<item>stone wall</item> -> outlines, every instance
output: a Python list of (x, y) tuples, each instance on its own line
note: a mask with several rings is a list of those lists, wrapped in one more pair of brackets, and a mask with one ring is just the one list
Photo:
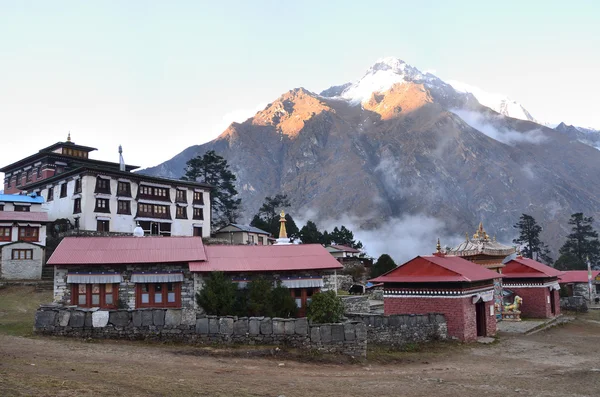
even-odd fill
[(309, 324), (306, 318), (290, 319), (259, 317), (223, 317), (199, 315), (193, 309), (152, 309), (97, 311), (63, 307), (55, 305), (44, 305), (36, 312), (34, 329), (36, 333), (61, 336), (121, 339), (173, 341), (196, 344), (214, 343), (225, 344), (250, 344), (285, 345), (310, 350), (349, 355), (355, 357), (366, 357), (367, 341), (367, 327), (363, 322), (357, 321), (333, 324)]
[[(589, 298), (590, 298), (589, 294), (588, 283), (573, 283), (573, 296), (580, 296), (584, 298), (590, 304)], [(592, 293), (591, 302), (594, 303), (596, 298), (600, 298), (600, 293), (598, 293), (598, 288), (597, 286), (598, 282), (592, 280)]]
[(344, 313), (370, 313), (369, 296), (367, 295), (356, 295), (354, 296), (339, 296), (342, 300), (344, 307)]
[[(26, 242), (18, 242), (4, 245), (0, 245), (0, 279), (11, 280), (37, 280), (41, 279), (42, 267), (44, 260), (45, 248), (39, 245)], [(32, 249), (32, 260), (12, 260), (12, 249)]]
[(357, 314), (345, 314), (352, 321), (361, 322), (366, 325), (368, 343), (372, 343), (378, 345), (390, 346), (396, 348), (401, 348), (408, 344), (427, 342), (438, 340), (446, 340), (448, 336), (447, 324), (444, 315), (440, 314), (410, 315), (403, 314), (399, 315)]
[(581, 296), (575, 296), (571, 297), (564, 297), (560, 298), (560, 306), (561, 310), (580, 312), (586, 313), (588, 311), (588, 307), (587, 302), (585, 298)]
[(323, 290), (335, 290), (337, 281), (337, 289), (340, 290), (348, 291), (354, 283), (352, 276), (348, 275), (339, 274), (335, 275), (333, 274), (329, 274), (323, 278), (324, 286)]

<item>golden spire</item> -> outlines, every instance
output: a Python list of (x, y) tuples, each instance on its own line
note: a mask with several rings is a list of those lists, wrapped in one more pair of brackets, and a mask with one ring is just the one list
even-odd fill
[(280, 214), (280, 221), (279, 219), (280, 225), (279, 239), (285, 238), (287, 238), (286, 226), (286, 222), (285, 215), (284, 211), (282, 210)]
[(440, 240), (438, 237), (436, 247), (436, 251), (437, 253), (441, 253), (441, 247)]
[(68, 134), (67, 142), (71, 142), (71, 137), (70, 130)]

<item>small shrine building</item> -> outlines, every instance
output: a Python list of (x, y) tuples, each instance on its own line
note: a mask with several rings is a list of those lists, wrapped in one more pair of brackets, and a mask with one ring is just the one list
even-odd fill
[(473, 341), (480, 337), (495, 335), (497, 323), (494, 308), (494, 281), (499, 275), (495, 272), (456, 256), (446, 256), (439, 251), (431, 256), (419, 256), (370, 281), (374, 283), (383, 283), (384, 295), (384, 315), (399, 314), (415, 314), (442, 313), (446, 318), (449, 336), (464, 341)]
[(519, 255), (515, 258), (506, 263), (503, 269), (503, 286), (505, 294), (510, 291), (513, 297), (518, 296), (522, 298), (520, 309), (522, 317), (543, 318), (552, 318), (560, 314), (559, 279), (563, 272), (531, 259)]
[[(504, 266), (503, 262), (506, 257), (516, 252), (515, 248), (497, 242), (495, 237), (490, 238), (484, 229), (483, 225), (480, 221), (479, 227), (471, 239), (467, 233), (465, 240), (456, 247), (445, 252), (447, 256), (456, 256), (477, 264), (497, 273), (501, 273)], [(497, 277), (494, 282), (494, 304), (496, 315), (500, 317), (503, 305), (503, 297), (501, 277)]]

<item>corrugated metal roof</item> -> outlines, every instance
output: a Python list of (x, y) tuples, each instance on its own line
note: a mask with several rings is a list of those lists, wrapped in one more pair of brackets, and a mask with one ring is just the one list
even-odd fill
[(12, 221), (35, 222), (46, 223), (49, 221), (47, 212), (35, 212), (13, 211), (0, 211), (0, 221)]
[(493, 271), (487, 269), (482, 266), (455, 256), (417, 256), (417, 257), (405, 263), (383, 275), (368, 281), (375, 282), (393, 283), (412, 282), (470, 282), (488, 280), (502, 277), (502, 275)]
[(506, 263), (502, 271), (504, 276), (507, 278), (529, 278), (552, 277), (559, 277), (563, 272), (553, 268), (544, 264), (528, 258), (516, 257)]
[(215, 232), (217, 233), (221, 232), (224, 229), (229, 226), (232, 226), (241, 230), (242, 231), (254, 233), (270, 235), (270, 233), (258, 228), (249, 225), (245, 225), (232, 223), (222, 228)]
[[(588, 283), (588, 270), (575, 270), (573, 271), (565, 271), (559, 278), (559, 283)], [(600, 271), (592, 271), (592, 279), (595, 279), (600, 273)]]
[(207, 262), (190, 262), (190, 270), (194, 272), (208, 272), (212, 271), (235, 272), (282, 271), (312, 270), (329, 269), (339, 269), (343, 267), (325, 248), (318, 244), (301, 244), (295, 245), (248, 246), (242, 245), (212, 245), (206, 247)]
[(4, 202), (27, 203), (32, 203), (36, 204), (37, 203), (41, 204), (44, 203), (44, 198), (38, 195), (34, 197), (29, 195), (19, 194), (0, 194), (0, 202)]
[(199, 261), (207, 260), (201, 237), (126, 237), (67, 237), (62, 240), (48, 261), (48, 265), (88, 265), (165, 263)]
[(328, 247), (331, 247), (337, 250), (345, 252), (355, 253), (359, 253), (362, 252), (358, 250), (344, 245), (331, 245)]

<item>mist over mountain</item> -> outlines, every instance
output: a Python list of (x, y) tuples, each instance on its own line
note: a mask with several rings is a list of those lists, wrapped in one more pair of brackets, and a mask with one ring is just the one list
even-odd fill
[(480, 103), (472, 93), (455, 87), (398, 59), (385, 58), (378, 61), (357, 81), (331, 87), (317, 94), (300, 87), (288, 91), (243, 123), (233, 123), (217, 138), (207, 143), (189, 147), (170, 160), (140, 172), (153, 175), (177, 178), (182, 176), (186, 161), (211, 149), (225, 157), (238, 178), (237, 186), (243, 201), (245, 222), (249, 221), (266, 197), (285, 192), (292, 201), (291, 215), (301, 222), (312, 219), (322, 228), (342, 224), (351, 226), (373, 256), (388, 251), (397, 261), (433, 251), (438, 236), (444, 245), (452, 245), (464, 238), (465, 232), (472, 234), (479, 222), (483, 220), (487, 231), (509, 245), (516, 234), (513, 228), (521, 213), (531, 213), (544, 228), (542, 236), (556, 254), (567, 232), (567, 220), (571, 213), (582, 211), (587, 215), (598, 217), (600, 190), (600, 152), (563, 131), (536, 124), (528, 113), (519, 119), (509, 112), (496, 111)]

